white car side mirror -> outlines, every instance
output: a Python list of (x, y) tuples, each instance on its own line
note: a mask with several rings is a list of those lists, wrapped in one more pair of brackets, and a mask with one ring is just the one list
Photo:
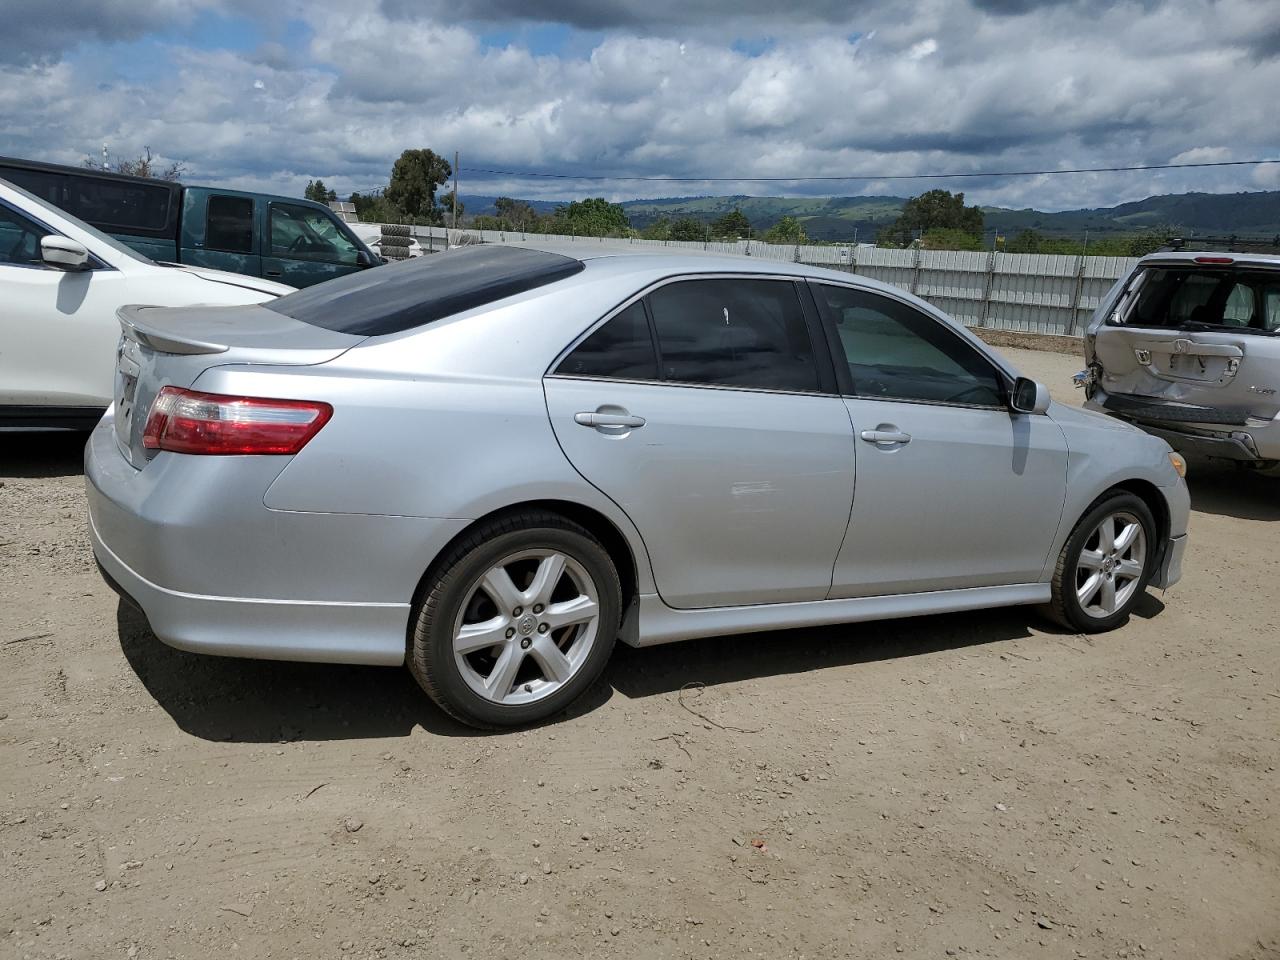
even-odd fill
[(1046, 413), (1050, 405), (1051, 400), (1048, 388), (1044, 385), (1025, 377), (1019, 377), (1015, 382), (1010, 395), (1010, 406), (1012, 410), (1019, 413), (1037, 415)]
[(75, 271), (87, 269), (89, 265), (89, 253), (86, 247), (79, 242), (57, 235), (47, 235), (40, 239), (41, 257), (44, 263), (64, 270)]

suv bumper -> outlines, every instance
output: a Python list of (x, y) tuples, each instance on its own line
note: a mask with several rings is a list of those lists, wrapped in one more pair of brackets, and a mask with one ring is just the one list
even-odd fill
[[(1191, 413), (1195, 420), (1177, 420), (1179, 412), (1190, 408), (1186, 405), (1150, 398), (1129, 398), (1125, 395), (1112, 395), (1095, 386), (1084, 408), (1118, 417), (1165, 441), (1181, 453), (1252, 463), (1280, 460), (1280, 423), (1255, 419), (1231, 410), (1216, 411), (1212, 419), (1205, 419), (1209, 414)], [(1195, 407), (1195, 411), (1212, 409)]]

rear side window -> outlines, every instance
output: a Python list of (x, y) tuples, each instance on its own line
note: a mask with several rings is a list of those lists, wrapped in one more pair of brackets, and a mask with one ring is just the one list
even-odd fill
[(248, 254), (253, 252), (253, 199), (219, 195), (213, 195), (208, 198), (205, 246), (211, 250)]
[(559, 375), (638, 380), (659, 380), (657, 359), (644, 306), (638, 301), (617, 314), (580, 343), (555, 371)]
[(819, 390), (818, 375), (804, 314), (795, 284), (788, 281), (727, 278), (676, 281), (653, 292), (648, 299), (653, 318), (664, 380), (688, 383), (803, 392)]
[(45, 171), (16, 168), (0, 168), (0, 176), (40, 198), (60, 208), (65, 206), (63, 193), (66, 179), (64, 175)]
[(163, 230), (169, 222), (171, 201), (175, 191), (169, 186), (72, 176), (67, 181), (68, 196), (65, 204), (68, 210), (89, 223), (123, 232)]
[(381, 266), (346, 275), (263, 304), (268, 309), (329, 330), (361, 336), (387, 335), (415, 328), (573, 276), (584, 269), (580, 260), (532, 249), (496, 245), (468, 247), (444, 253), (413, 258), (397, 264)]

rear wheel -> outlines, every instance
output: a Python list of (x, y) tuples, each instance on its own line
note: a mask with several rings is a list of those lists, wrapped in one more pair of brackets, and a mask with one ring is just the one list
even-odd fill
[(1125, 623), (1152, 575), (1157, 551), (1156, 525), (1148, 506), (1135, 494), (1119, 491), (1100, 499), (1078, 523), (1059, 556), (1052, 585), (1051, 617), (1068, 628), (1086, 633), (1109, 631)]
[(478, 727), (507, 727), (537, 722), (564, 709), (597, 679), (609, 657), (618, 631), (622, 595), (617, 572), (607, 552), (587, 530), (555, 514), (529, 511), (483, 524), (447, 552), (438, 565), (416, 614), (408, 661), (412, 673), (430, 697), (455, 718)]

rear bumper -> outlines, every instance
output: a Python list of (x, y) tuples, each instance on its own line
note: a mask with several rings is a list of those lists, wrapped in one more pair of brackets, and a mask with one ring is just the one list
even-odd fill
[(276, 511), (263, 506), (261, 493), (284, 465), (284, 458), (202, 458), (171, 455), (167, 464), (156, 459), (140, 472), (129, 465), (116, 444), (110, 415), (89, 437), (85, 465), (90, 535), (94, 554), (110, 585), (142, 610), (159, 639), (174, 647), (198, 653), (272, 659), (391, 665), (402, 663), (413, 590), (435, 554), (466, 522)]
[(1088, 409), (1118, 417), (1169, 443), (1175, 450), (1187, 454), (1253, 463), (1280, 459), (1280, 425), (1275, 421), (1256, 421), (1234, 410), (1221, 410), (1217, 416), (1218, 422), (1210, 422), (1206, 413), (1195, 414), (1197, 420), (1177, 421), (1178, 411), (1187, 407), (1183, 404), (1163, 404), (1157, 400), (1144, 401), (1141, 405), (1125, 402), (1120, 395), (1110, 395), (1096, 388), (1084, 405)]

